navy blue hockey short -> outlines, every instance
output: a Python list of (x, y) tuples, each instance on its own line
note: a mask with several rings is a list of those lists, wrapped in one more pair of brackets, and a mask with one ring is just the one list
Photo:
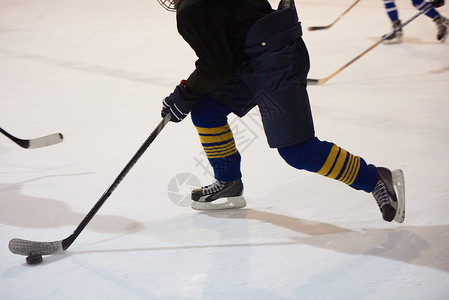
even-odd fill
[(215, 99), (230, 112), (242, 117), (256, 105), (259, 107), (265, 132), (269, 146), (273, 148), (285, 147), (306, 141), (314, 137), (314, 126), (306, 87), (307, 83), (306, 79), (309, 68), (309, 56), (305, 45), (301, 37), (301, 26), (297, 18), (296, 10), (291, 8), (279, 10), (268, 15), (257, 21), (248, 32), (245, 43), (245, 51), (249, 59), (241, 66), (237, 68), (232, 77), (227, 83), (205, 97), (204, 101), (211, 97)]

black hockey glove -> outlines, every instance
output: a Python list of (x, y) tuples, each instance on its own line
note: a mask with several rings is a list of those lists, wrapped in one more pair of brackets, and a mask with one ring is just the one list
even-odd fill
[(161, 114), (163, 118), (168, 114), (171, 114), (171, 121), (177, 123), (181, 121), (188, 115), (192, 108), (194, 103), (197, 98), (196, 96), (188, 92), (184, 84), (183, 80), (175, 89), (173, 93), (172, 93), (162, 101), (162, 107)]

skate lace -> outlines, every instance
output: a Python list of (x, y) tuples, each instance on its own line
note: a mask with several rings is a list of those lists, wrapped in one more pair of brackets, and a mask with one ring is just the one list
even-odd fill
[(388, 205), (392, 205), (390, 203), (389, 197), (386, 186), (385, 185), (381, 180), (379, 180), (376, 185), (372, 193), (378, 204), (380, 209), (382, 209), (382, 207), (388, 204)]
[(219, 191), (223, 189), (225, 185), (224, 182), (223, 182), (217, 180), (211, 184), (202, 188), (202, 194), (204, 195), (208, 195)]

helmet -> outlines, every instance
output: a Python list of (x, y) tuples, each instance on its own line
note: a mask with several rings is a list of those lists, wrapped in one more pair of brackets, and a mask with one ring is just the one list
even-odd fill
[(157, 0), (159, 4), (167, 10), (172, 12), (176, 12), (176, 6), (174, 2), (176, 2), (173, 0)]

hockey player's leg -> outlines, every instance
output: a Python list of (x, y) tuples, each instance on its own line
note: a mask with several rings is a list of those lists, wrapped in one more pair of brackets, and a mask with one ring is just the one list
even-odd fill
[(278, 148), (280, 154), (288, 164), (298, 169), (302, 169), (322, 175), (342, 182), (357, 190), (363, 190), (367, 192), (372, 193), (382, 213), (384, 220), (390, 222), (394, 220), (400, 223), (404, 220), (404, 184), (402, 171), (398, 170), (392, 172), (385, 168), (377, 168), (373, 165), (366, 163), (363, 158), (352, 154), (332, 143), (318, 140), (316, 137), (306, 142), (288, 147)]
[[(399, 14), (395, 4), (394, 0), (384, 0), (384, 5), (387, 13), (392, 23), (392, 29), (394, 30), (400, 26), (401, 25), (401, 21), (399, 18)], [(394, 33), (384, 40), (384, 44), (392, 44), (401, 43), (403, 34), (402, 29), (401, 29), (395, 32), (394, 32)], [(386, 36), (385, 34), (384, 37)]]
[(246, 202), (242, 196), (243, 192), (243, 185), (241, 179), (240, 163), (241, 159), (240, 155), (236, 147), (232, 132), (227, 122), (227, 116), (230, 112), (215, 99), (212, 98), (204, 100), (192, 110), (192, 120), (198, 132), (202, 146), (213, 169), (216, 181), (209, 185), (201, 187), (192, 191), (192, 208), (199, 210), (224, 209), (246, 207)]
[(436, 24), (437, 28), (437, 39), (442, 42), (445, 42), (449, 32), (449, 20), (446, 18), (440, 15), (438, 15), (434, 20)]
[[(436, 24), (437, 28), (437, 40), (444, 42), (446, 39), (448, 34), (449, 20), (441, 15), (439, 13), (434, 7), (432, 7), (425, 13), (427, 17), (431, 18)], [(424, 10), (429, 8), (430, 3), (426, 1), (422, 0), (412, 0), (413, 5), (419, 10), (423, 11)]]
[(432, 6), (432, 4), (427, 1), (421, 0), (412, 0), (412, 3), (415, 8), (420, 11), (426, 11), (425, 14), (428, 17), (432, 19), (435, 19), (439, 14), (435, 8), (430, 6)]

